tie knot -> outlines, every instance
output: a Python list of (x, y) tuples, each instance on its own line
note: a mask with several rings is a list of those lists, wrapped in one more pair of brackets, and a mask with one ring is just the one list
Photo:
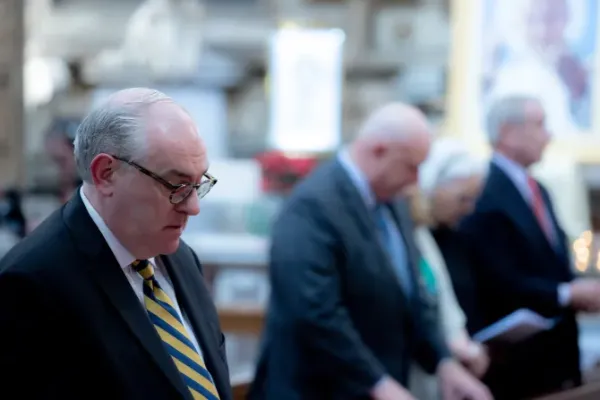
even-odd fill
[(145, 280), (151, 280), (154, 276), (154, 272), (152, 264), (147, 260), (136, 260), (131, 264), (135, 271), (139, 273)]
[(528, 175), (527, 177), (527, 181), (530, 186), (537, 186), (537, 181), (532, 176)]
[(527, 178), (527, 182), (530, 189), (533, 192), (534, 196), (538, 196), (540, 193), (540, 187), (538, 183), (533, 177), (529, 176)]

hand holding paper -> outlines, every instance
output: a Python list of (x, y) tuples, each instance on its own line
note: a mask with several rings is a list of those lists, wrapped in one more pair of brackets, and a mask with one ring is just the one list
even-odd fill
[(482, 345), (469, 338), (465, 336), (466, 337), (461, 337), (448, 344), (454, 357), (464, 365), (475, 377), (480, 378), (484, 375), (488, 368), (490, 360), (486, 348)]

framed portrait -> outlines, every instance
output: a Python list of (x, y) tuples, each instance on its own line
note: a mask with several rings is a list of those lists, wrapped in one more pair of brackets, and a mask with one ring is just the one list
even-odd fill
[(525, 95), (538, 98), (545, 109), (547, 126), (554, 140), (549, 152), (559, 152), (573, 157), (579, 162), (600, 163), (600, 90), (597, 70), (599, 65), (599, 30), (597, 26), (600, 9), (598, 0), (454, 0), (452, 4), (452, 45), (449, 71), (448, 112), (445, 126), (449, 134), (461, 137), (477, 148), (485, 147), (485, 117), (490, 106), (496, 99), (512, 95)]

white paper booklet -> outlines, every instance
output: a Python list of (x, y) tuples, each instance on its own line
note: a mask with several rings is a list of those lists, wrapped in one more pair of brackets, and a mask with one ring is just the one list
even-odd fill
[(537, 333), (552, 329), (556, 323), (556, 320), (543, 317), (537, 313), (528, 309), (519, 309), (509, 315), (494, 323), (473, 335), (474, 340), (482, 343), (493, 342), (515, 343), (523, 340)]

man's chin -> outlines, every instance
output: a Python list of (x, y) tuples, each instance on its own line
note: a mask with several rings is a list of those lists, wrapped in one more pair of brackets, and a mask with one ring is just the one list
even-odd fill
[(175, 253), (178, 249), (180, 244), (180, 238), (176, 238), (178, 239), (171, 239), (164, 241), (161, 245), (161, 254), (167, 255)]

